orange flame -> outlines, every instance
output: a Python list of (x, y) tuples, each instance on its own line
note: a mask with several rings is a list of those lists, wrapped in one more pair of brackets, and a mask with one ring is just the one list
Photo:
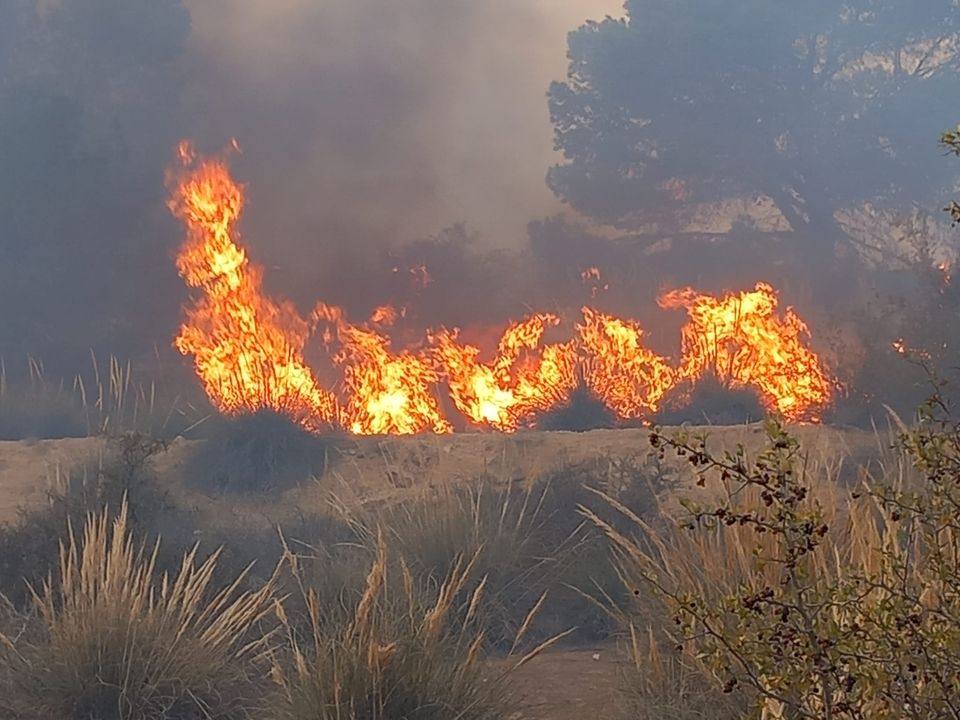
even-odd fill
[(659, 409), (662, 399), (676, 384), (676, 373), (666, 360), (643, 346), (644, 330), (635, 322), (624, 320), (584, 307), (582, 311), (585, 320), (578, 327), (580, 344), (586, 354), (583, 363), (583, 378), (586, 385), (609, 409), (623, 419), (638, 419), (654, 413)]
[[(645, 334), (639, 324), (586, 307), (572, 338), (564, 342), (544, 343), (545, 333), (561, 324), (556, 314), (540, 313), (506, 327), (490, 362), (480, 361), (480, 348), (460, 342), (457, 329), (428, 333), (429, 348), (395, 348), (383, 333), (406, 313), (387, 305), (376, 308), (365, 326), (350, 324), (340, 308), (319, 303), (309, 324), (288, 301), (274, 299), (263, 293), (261, 268), (252, 264), (237, 240), (237, 225), (244, 207), (244, 188), (234, 181), (223, 159), (198, 158), (189, 142), (177, 147), (178, 163), (168, 175), (171, 211), (186, 224), (186, 239), (177, 256), (178, 271), (188, 286), (199, 291), (184, 311), (185, 317), (174, 343), (181, 353), (192, 356), (199, 379), (216, 408), (230, 414), (269, 408), (284, 413), (313, 431), (336, 423), (357, 434), (449, 432), (453, 426), (442, 410), (439, 385), (445, 381), (452, 403), (471, 423), (509, 432), (532, 423), (536, 416), (566, 401), (581, 382), (622, 419), (648, 419), (676, 394), (685, 392), (709, 372), (729, 387), (756, 387), (766, 408), (792, 420), (816, 420), (835, 389), (817, 355), (808, 347), (809, 329), (791, 308), (777, 314), (778, 296), (770, 284), (758, 283), (754, 290), (714, 297), (686, 288), (666, 293), (658, 301), (662, 308), (685, 308), (689, 319), (682, 331), (682, 357), (678, 367), (644, 346)], [(304, 348), (318, 326), (342, 377), (339, 395), (320, 385), (304, 358)], [(409, 270), (421, 288), (432, 282), (424, 266)], [(597, 289), (601, 271), (588, 267), (582, 277)]]
[(406, 351), (392, 353), (388, 339), (368, 328), (358, 327), (345, 321), (340, 308), (319, 304), (314, 313), (315, 321), (330, 323), (333, 329), (324, 335), (327, 342), (338, 341), (343, 348), (334, 356), (334, 361), (343, 367), (345, 385), (349, 396), (342, 409), (342, 423), (354, 434), (413, 434), (430, 430), (436, 433), (449, 432), (452, 428), (441, 412), (434, 388), (440, 377), (428, 360)]
[[(382, 305), (374, 309), (370, 319), (371, 323), (386, 326), (391, 326), (396, 323), (398, 316), (397, 310), (389, 305)], [(402, 316), (402, 311), (399, 315)]]
[(721, 299), (699, 293), (688, 287), (663, 294), (657, 301), (664, 308), (686, 308), (689, 320), (682, 332), (683, 358), (677, 377), (692, 384), (709, 372), (713, 372), (721, 383), (734, 387), (756, 387), (766, 409), (792, 420), (817, 420), (817, 411), (829, 402), (833, 389), (820, 360), (805, 343), (810, 331), (792, 308), (786, 308), (782, 318), (775, 314), (778, 303), (777, 292), (767, 283), (758, 283), (754, 290), (726, 294)]
[(172, 193), (168, 208), (186, 224), (187, 237), (177, 256), (177, 269), (187, 285), (201, 292), (185, 310), (185, 318), (174, 344), (183, 355), (193, 355), (196, 369), (209, 397), (219, 410), (229, 414), (268, 408), (283, 412), (309, 428), (319, 428), (334, 421), (337, 407), (332, 394), (320, 388), (310, 368), (303, 361), (303, 351), (310, 329), (290, 302), (273, 300), (263, 293), (261, 268), (251, 265), (244, 251), (236, 242), (236, 224), (244, 208), (243, 188), (233, 181), (223, 160), (197, 159), (189, 142), (178, 145), (179, 168), (169, 174), (168, 180)]
[(510, 324), (499, 341), (497, 355), (490, 364), (479, 361), (479, 347), (457, 343), (457, 331), (442, 330), (433, 337), (439, 362), (449, 383), (450, 395), (458, 409), (474, 423), (487, 425), (502, 431), (511, 432), (528, 423), (535, 415), (551, 408), (566, 399), (576, 386), (577, 349), (573, 341), (540, 346), (546, 329), (559, 323), (557, 316), (547, 313), (534, 315), (522, 322)]

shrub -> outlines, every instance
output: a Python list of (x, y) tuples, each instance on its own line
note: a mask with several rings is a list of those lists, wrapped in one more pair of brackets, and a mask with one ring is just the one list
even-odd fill
[(578, 387), (564, 404), (540, 416), (536, 423), (536, 429), (543, 431), (557, 431), (584, 432), (596, 429), (608, 429), (616, 427), (618, 423), (616, 415), (603, 404), (598, 398), (585, 388)]
[(708, 451), (705, 437), (651, 435), (656, 447), (687, 457), (704, 485), (710, 479), (720, 482), (719, 498), (704, 505), (689, 504), (689, 514), (673, 528), (656, 532), (634, 517), (639, 534), (627, 536), (588, 510), (589, 517), (606, 532), (621, 555), (624, 578), (643, 600), (648, 590), (676, 629), (667, 637), (680, 646), (688, 663), (732, 697), (751, 704), (758, 718), (955, 718), (960, 694), (960, 554), (957, 550), (960, 498), (960, 428), (942, 415), (943, 406), (934, 401), (915, 428), (901, 427), (900, 445), (907, 463), (881, 480), (870, 481), (844, 501), (817, 478), (793, 438), (779, 425), (768, 422), (769, 448), (750, 461), (742, 448), (717, 456)]
[(3, 636), (6, 651), (0, 659), (11, 686), (3, 696), (15, 718), (80, 720), (229, 718), (237, 716), (249, 684), (244, 663), (264, 648), (268, 637), (257, 627), (272, 608), (275, 593), (271, 581), (252, 591), (240, 591), (241, 577), (217, 592), (210, 588), (218, 554), (197, 564), (196, 551), (184, 556), (180, 570), (172, 576), (155, 577), (156, 551), (134, 543), (128, 525), (128, 510), (125, 503), (114, 520), (107, 511), (89, 517), (79, 540), (71, 531), (61, 550), (57, 576), (44, 582), (33, 595), (38, 627), (36, 638), (16, 641)]
[(750, 388), (735, 388), (718, 380), (715, 374), (709, 374), (698, 382), (679, 403), (668, 404), (658, 413), (656, 421), (665, 426), (688, 423), (703, 425), (732, 425), (756, 422), (766, 416), (757, 392)]
[(255, 413), (219, 418), (212, 422), (203, 445), (192, 457), (187, 468), (191, 480), (202, 487), (218, 491), (258, 492), (284, 489), (302, 482), (314, 475), (322, 474), (333, 460), (333, 445), (328, 439), (315, 436), (283, 414), (270, 410), (262, 410)]

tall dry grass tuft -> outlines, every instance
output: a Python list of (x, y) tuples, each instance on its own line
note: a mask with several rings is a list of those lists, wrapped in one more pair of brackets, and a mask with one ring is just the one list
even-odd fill
[[(526, 619), (527, 612), (546, 591), (551, 595), (533, 628), (524, 629), (535, 643), (582, 622), (583, 617), (571, 619), (559, 605), (566, 585), (589, 585), (590, 579), (583, 577), (582, 558), (599, 544), (597, 534), (576, 514), (577, 501), (585, 499), (579, 483), (542, 482), (522, 487), (492, 488), (490, 484), (447, 486), (412, 499), (347, 517), (361, 538), (371, 547), (376, 544), (377, 528), (385, 527), (390, 544), (408, 564), (413, 575), (439, 585), (454, 571), (461, 557), (472, 557), (475, 575), (485, 578), (487, 592), (481, 619), (488, 644), (506, 651)], [(466, 598), (457, 597), (462, 612)]]
[[(479, 555), (459, 558), (448, 575), (432, 591), (421, 586), (404, 561), (390, 562), (383, 533), (377, 533), (376, 552), (360, 595), (347, 622), (335, 627), (328, 623), (317, 592), (303, 583), (298, 559), (288, 551), (288, 562), (304, 596), (308, 619), (305, 629), (288, 617), (282, 605), (275, 606), (289, 638), (285, 652), (274, 655), (272, 674), (280, 695), (272, 699), (264, 715), (279, 720), (324, 720), (404, 718), (408, 720), (499, 720), (509, 716), (509, 694), (504, 674), (496, 674), (484, 660), (484, 633), (479, 622), (487, 581), (472, 581)], [(510, 663), (510, 668), (521, 666), (555, 642), (554, 638)], [(388, 576), (392, 571), (401, 576), (394, 582)]]
[(276, 576), (253, 590), (244, 590), (245, 572), (219, 591), (211, 586), (219, 552), (198, 563), (196, 549), (185, 555), (178, 573), (156, 577), (157, 544), (151, 550), (135, 542), (128, 527), (128, 511), (125, 501), (115, 518), (107, 510), (89, 517), (79, 539), (71, 529), (61, 548), (58, 572), (34, 592), (35, 630), (17, 641), (5, 637), (4, 669), (12, 684), (5, 703), (15, 718), (69, 720), (238, 718), (251, 687), (247, 664), (265, 651), (271, 633), (262, 631), (261, 624), (273, 609)]
[[(143, 380), (130, 361), (124, 362), (115, 356), (110, 356), (104, 365), (92, 352), (89, 371), (79, 373), (70, 380), (50, 378), (41, 361), (28, 357), (26, 376), (14, 379), (0, 358), (0, 439), (10, 440), (29, 439), (53, 439), (94, 435), (114, 436), (127, 432), (145, 433), (158, 437), (172, 437), (186, 433), (203, 423), (209, 415), (209, 410), (190, 402), (177, 393), (171, 394), (155, 380)], [(153, 372), (164, 373), (159, 363)]]

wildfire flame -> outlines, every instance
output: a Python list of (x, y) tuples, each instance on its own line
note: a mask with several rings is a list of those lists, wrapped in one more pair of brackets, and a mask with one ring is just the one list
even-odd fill
[[(239, 241), (236, 227), (244, 207), (244, 188), (234, 181), (223, 158), (199, 158), (187, 142), (177, 148), (178, 161), (168, 174), (170, 209), (186, 226), (186, 239), (177, 256), (177, 269), (187, 285), (199, 291), (184, 310), (184, 319), (174, 344), (182, 354), (192, 356), (197, 374), (213, 404), (227, 415), (269, 408), (284, 413), (314, 432), (336, 424), (356, 434), (445, 433), (454, 428), (443, 409), (442, 389), (469, 423), (508, 432), (533, 423), (538, 416), (564, 403), (580, 384), (586, 387), (621, 419), (647, 419), (673, 398), (683, 398), (693, 384), (712, 372), (726, 386), (756, 388), (765, 407), (791, 420), (818, 421), (820, 410), (830, 402), (834, 387), (819, 357), (808, 347), (809, 329), (790, 307), (778, 314), (778, 296), (772, 286), (759, 282), (753, 290), (716, 297), (685, 288), (666, 293), (657, 300), (664, 309), (685, 309), (689, 318), (682, 331), (682, 356), (678, 366), (645, 346), (645, 330), (636, 322), (586, 307), (569, 340), (547, 343), (543, 337), (563, 325), (557, 314), (537, 313), (507, 326), (490, 361), (481, 361), (481, 348), (461, 342), (457, 328), (426, 332), (426, 344), (395, 349), (385, 332), (407, 314), (388, 305), (377, 307), (366, 324), (349, 323), (342, 308), (319, 303), (307, 322), (288, 301), (271, 298), (262, 289), (262, 269), (251, 263)], [(322, 386), (304, 359), (306, 344), (319, 337), (341, 379), (335, 389)], [(425, 266), (410, 271), (421, 288), (432, 282)], [(588, 267), (582, 279), (598, 288), (600, 270)]]
[(637, 419), (656, 413), (664, 397), (676, 384), (676, 373), (666, 360), (643, 346), (644, 330), (635, 322), (617, 318), (584, 306), (582, 310), (584, 321), (578, 327), (580, 344), (586, 354), (583, 364), (583, 376), (585, 384), (609, 409), (623, 419)]
[(475, 346), (457, 343), (457, 330), (442, 330), (433, 337), (438, 357), (449, 385), (450, 395), (458, 409), (474, 423), (485, 424), (502, 431), (514, 431), (532, 417), (563, 402), (576, 386), (576, 345), (570, 342), (540, 346), (546, 329), (559, 323), (559, 318), (550, 314), (537, 314), (522, 322), (509, 325), (500, 339), (496, 356), (491, 363), (479, 362), (480, 349)]
[(354, 434), (413, 434), (430, 430), (437, 433), (449, 432), (452, 428), (441, 412), (434, 390), (440, 376), (427, 360), (407, 351), (391, 352), (389, 339), (370, 329), (353, 325), (345, 321), (341, 308), (319, 304), (314, 313), (315, 321), (328, 323), (331, 327), (325, 334), (326, 343), (339, 342), (342, 348), (332, 358), (343, 367), (344, 381), (348, 396), (341, 410), (343, 424)]
[(188, 142), (178, 146), (179, 166), (170, 172), (167, 180), (172, 190), (168, 208), (186, 225), (186, 239), (177, 256), (177, 269), (187, 285), (200, 291), (185, 312), (185, 318), (174, 344), (181, 353), (193, 356), (195, 367), (209, 397), (222, 412), (230, 414), (269, 408), (287, 414), (310, 429), (318, 429), (335, 421), (338, 407), (333, 395), (319, 386), (313, 373), (303, 360), (303, 350), (311, 330), (290, 302), (273, 300), (262, 292), (262, 270), (250, 263), (243, 248), (237, 244), (236, 225), (244, 206), (243, 188), (234, 181), (222, 159), (198, 159)]
[(678, 380), (693, 383), (712, 372), (723, 385), (756, 388), (766, 409), (793, 420), (816, 420), (815, 411), (829, 402), (832, 392), (831, 384), (818, 357), (806, 345), (809, 329), (790, 307), (779, 318), (776, 314), (778, 299), (776, 291), (767, 283), (758, 283), (753, 291), (727, 294), (719, 298), (699, 293), (688, 287), (663, 294), (657, 301), (662, 308), (685, 308), (688, 314), (688, 322), (682, 331), (683, 359), (678, 372)]

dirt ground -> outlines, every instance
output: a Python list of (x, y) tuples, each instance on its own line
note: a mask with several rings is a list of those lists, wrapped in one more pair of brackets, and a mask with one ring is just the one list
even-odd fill
[[(584, 433), (528, 432), (508, 436), (489, 433), (397, 438), (358, 438), (340, 444), (329, 455), (326, 472), (284, 493), (271, 496), (208, 495), (190, 487), (184, 480), (184, 468), (198, 441), (175, 440), (157, 460), (155, 471), (173, 499), (201, 512), (211, 525), (244, 523), (269, 526), (300, 513), (322, 510), (334, 498), (347, 505), (386, 502), (455, 483), (486, 481), (506, 484), (520, 482), (586, 463), (594, 463), (599, 474), (625, 460), (643, 461), (651, 454), (647, 431), (642, 429), (593, 431)], [(575, 720), (616, 717), (618, 667), (617, 650), (612, 646), (547, 652), (519, 670), (515, 678), (522, 699), (517, 720)], [(0, 442), (0, 523), (15, 520), (19, 508), (39, 505), (66, 475), (82, 464), (94, 470), (107, 445), (100, 438), (37, 441)], [(792, 428), (812, 462), (819, 463), (837, 478), (855, 472), (858, 465), (881, 452), (887, 439), (876, 434), (845, 428), (803, 426)], [(766, 445), (762, 425), (698, 428), (707, 433), (713, 450), (730, 449), (741, 443), (752, 454)], [(681, 487), (690, 474), (682, 461), (674, 461), (673, 471)]]
[(518, 720), (584, 720), (591, 717), (597, 720), (617, 717), (619, 665), (616, 650), (612, 645), (604, 647), (548, 652), (536, 658), (515, 672), (514, 679), (519, 692), (521, 708)]
[[(326, 473), (282, 494), (267, 498), (236, 495), (207, 495), (190, 488), (184, 481), (184, 467), (198, 441), (175, 440), (156, 462), (156, 472), (173, 496), (191, 507), (209, 511), (211, 518), (233, 517), (273, 524), (296, 513), (319, 509), (335, 495), (338, 501), (349, 504), (379, 503), (452, 484), (482, 480), (503, 484), (522, 482), (586, 463), (595, 463), (599, 473), (625, 460), (643, 462), (651, 453), (646, 429), (621, 429), (584, 432), (524, 432), (511, 435), (476, 433), (406, 437), (360, 437), (341, 443), (329, 453)], [(65, 475), (84, 465), (92, 472), (105, 449), (105, 441), (93, 438), (53, 440), (0, 442), (0, 522), (11, 522), (21, 507), (37, 506)], [(792, 429), (814, 461), (850, 471), (865, 458), (876, 454), (884, 441), (872, 433), (846, 428), (799, 426)], [(742, 444), (752, 453), (764, 447), (765, 437), (761, 424), (690, 429), (708, 434), (709, 446), (718, 450)], [(681, 479), (687, 469), (676, 461), (674, 472)]]

